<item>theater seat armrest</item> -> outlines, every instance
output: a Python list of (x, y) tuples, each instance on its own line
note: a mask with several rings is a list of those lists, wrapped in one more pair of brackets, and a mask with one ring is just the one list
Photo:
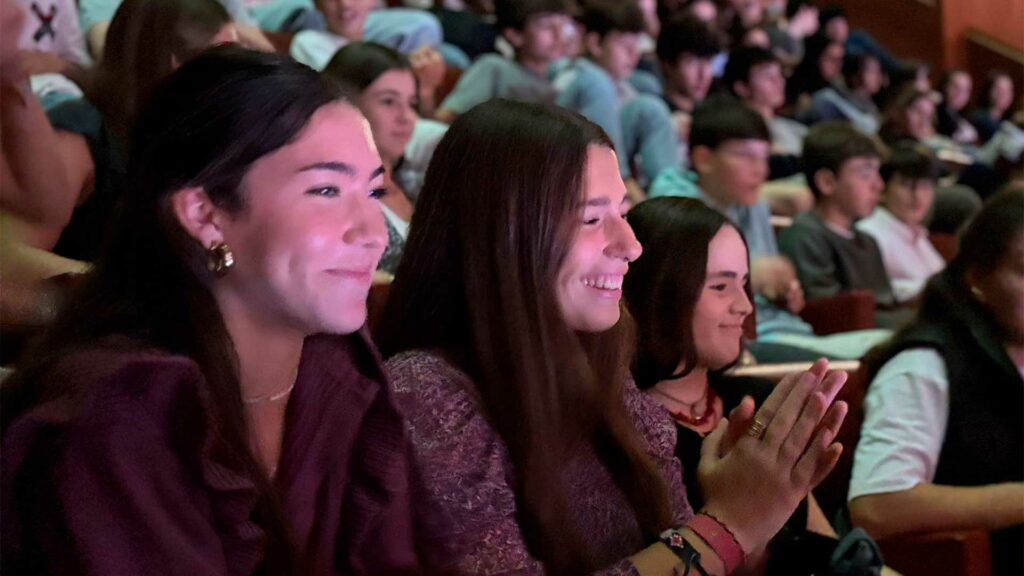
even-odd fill
[(981, 530), (956, 531), (915, 534), (883, 538), (877, 541), (882, 551), (886, 564), (906, 576), (992, 576), (992, 555), (989, 534)]

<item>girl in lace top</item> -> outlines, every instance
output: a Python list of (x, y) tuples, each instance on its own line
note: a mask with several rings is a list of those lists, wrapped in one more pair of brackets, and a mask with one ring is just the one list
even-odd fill
[[(842, 375), (824, 377), (824, 368), (785, 381), (767, 401), (750, 435), (754, 407), (748, 400), (711, 434), (701, 470), (708, 504), (696, 516), (686, 500), (680, 477), (697, 471), (682, 470), (674, 457), (673, 426), (655, 402), (639, 394), (628, 377), (631, 342), (629, 318), (620, 311), (621, 283), (641, 249), (624, 218), (625, 189), (608, 139), (599, 128), (574, 113), (551, 107), (494, 100), (458, 117), (434, 153), (382, 324), (380, 341), (401, 407), (406, 413), (429, 493), (454, 519), (449, 537), (456, 548), (457, 571), (467, 574), (581, 574), (649, 574), (696, 573), (692, 550), (707, 573), (723, 574), (735, 569), (738, 558), (764, 545), (833, 463), (840, 449), (830, 441), (845, 412), (842, 405), (826, 410), (842, 383)], [(710, 524), (729, 527), (732, 542), (713, 538), (701, 528)], [(770, 429), (761, 439), (761, 424)]]

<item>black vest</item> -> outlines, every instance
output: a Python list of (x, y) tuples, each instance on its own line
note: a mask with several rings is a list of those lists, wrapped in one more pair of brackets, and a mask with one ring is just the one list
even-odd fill
[[(942, 274), (930, 283), (922, 311), (915, 323), (899, 334), (874, 366), (879, 367), (900, 352), (915, 348), (933, 348), (942, 356), (946, 366), (949, 384), (949, 402), (948, 423), (938, 462), (934, 483), (955, 486), (973, 486), (1024, 481), (1024, 380), (1006, 353), (988, 313), (946, 274)], [(993, 555), (995, 574), (1024, 574), (1024, 528), (1016, 528), (993, 533)]]

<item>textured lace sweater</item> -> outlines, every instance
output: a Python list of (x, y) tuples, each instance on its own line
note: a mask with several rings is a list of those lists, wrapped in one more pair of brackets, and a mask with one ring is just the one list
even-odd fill
[[(546, 568), (530, 554), (517, 523), (515, 498), (513, 487), (515, 472), (503, 441), (487, 421), (475, 395), (474, 386), (467, 375), (437, 355), (419, 350), (398, 354), (385, 363), (396, 392), (396, 398), (411, 427), (411, 434), (427, 489), (448, 513), (452, 527), (447, 539), (457, 552), (458, 574), (543, 574)], [(583, 451), (566, 462), (564, 478), (570, 495), (571, 520), (586, 537), (594, 555), (606, 566), (600, 574), (637, 574), (628, 558), (651, 543), (643, 541), (640, 529), (626, 498), (593, 452)], [(676, 429), (661, 406), (638, 391), (630, 380), (624, 388), (624, 404), (646, 444), (647, 451), (662, 472), (673, 499), (673, 524), (682, 526), (693, 514), (686, 498), (680, 463), (674, 456)]]

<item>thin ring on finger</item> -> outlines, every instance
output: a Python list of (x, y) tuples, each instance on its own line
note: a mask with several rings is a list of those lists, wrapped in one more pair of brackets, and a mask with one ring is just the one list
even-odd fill
[(755, 417), (753, 422), (747, 431), (747, 435), (752, 437), (757, 440), (761, 440), (765, 433), (767, 426), (763, 421)]

